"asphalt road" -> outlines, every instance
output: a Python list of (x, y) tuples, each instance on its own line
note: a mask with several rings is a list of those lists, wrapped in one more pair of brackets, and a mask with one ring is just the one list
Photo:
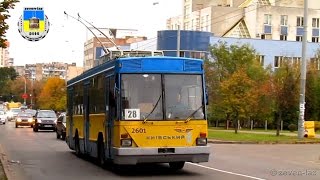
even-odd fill
[(310, 179), (320, 180), (320, 145), (257, 145), (223, 144), (211, 144), (212, 153), (210, 162), (198, 164), (187, 163), (182, 171), (174, 172), (170, 171), (167, 164), (157, 165), (141, 165), (128, 167), (120, 173), (114, 172), (111, 167), (102, 168), (94, 164), (92, 160), (78, 158), (74, 154), (67, 146), (65, 142), (61, 140), (57, 140), (54, 132), (42, 132), (34, 133), (31, 128), (20, 128), (16, 129), (13, 122), (0, 126), (0, 144), (3, 152), (0, 152), (7, 160), (5, 168), (9, 171), (13, 180), (54, 180), (58, 179), (67, 180), (85, 180), (90, 179), (94, 180), (105, 179), (178, 179), (224, 180), (265, 179)]

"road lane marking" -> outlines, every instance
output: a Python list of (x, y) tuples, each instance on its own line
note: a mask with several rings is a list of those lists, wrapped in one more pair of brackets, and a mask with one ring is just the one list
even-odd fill
[(193, 163), (187, 162), (188, 164), (204, 168), (212, 170), (221, 172), (234, 175), (245, 177), (258, 180), (267, 180), (265, 179), (256, 177), (243, 174), (237, 173), (232, 172), (218, 169), (202, 165)]

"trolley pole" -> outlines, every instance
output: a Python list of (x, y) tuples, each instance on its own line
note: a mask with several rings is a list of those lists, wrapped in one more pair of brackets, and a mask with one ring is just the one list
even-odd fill
[(302, 44), (302, 57), (300, 83), (300, 99), (299, 108), (300, 112), (299, 112), (298, 131), (298, 138), (302, 139), (303, 138), (304, 138), (304, 127), (305, 103), (305, 95), (306, 75), (306, 55), (307, 37), (307, 33), (308, 11), (307, 13), (308, 7), (308, 0), (304, 0), (304, 10), (303, 27), (304, 25)]

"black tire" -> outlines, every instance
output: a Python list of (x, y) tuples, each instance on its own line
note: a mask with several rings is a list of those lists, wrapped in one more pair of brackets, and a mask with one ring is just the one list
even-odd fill
[(65, 140), (66, 136), (66, 134), (64, 133), (62, 133), (61, 138), (63, 140)]
[(171, 162), (169, 163), (170, 169), (175, 171), (178, 170), (182, 169), (184, 166), (185, 162), (181, 161), (183, 162)]
[(98, 154), (97, 160), (97, 164), (100, 166), (104, 166), (106, 162), (105, 163), (105, 158), (103, 138), (102, 139), (100, 135), (97, 142), (97, 156)]
[(15, 124), (15, 127), (18, 128), (18, 124)]
[(60, 139), (61, 136), (60, 135), (57, 131), (56, 134), (56, 138), (59, 139)]
[(78, 157), (82, 156), (81, 155), (80, 145), (79, 140), (78, 134), (77, 131), (74, 139), (75, 143), (75, 152)]

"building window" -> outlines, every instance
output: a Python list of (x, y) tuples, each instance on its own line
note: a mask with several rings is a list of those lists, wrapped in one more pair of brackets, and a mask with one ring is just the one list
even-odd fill
[(262, 55), (257, 55), (257, 61), (261, 64), (259, 65), (264, 66), (264, 57), (266, 56)]
[(292, 63), (295, 67), (299, 67), (301, 63), (301, 57), (293, 57), (292, 59)]
[(184, 24), (184, 30), (188, 30), (189, 28), (189, 23), (187, 22), (185, 23)]
[(179, 53), (179, 57), (185, 57), (185, 52), (184, 51), (180, 51)]
[(303, 21), (303, 17), (297, 17), (297, 27), (302, 27), (304, 22)]
[(204, 31), (205, 29), (205, 23), (204, 16), (202, 16), (201, 19), (201, 30)]
[(209, 31), (209, 26), (210, 22), (209, 19), (209, 15), (206, 15), (206, 31)]
[(186, 5), (184, 8), (184, 15), (186, 20), (188, 18), (186, 16), (190, 15), (189, 14), (190, 9), (190, 5)]
[(194, 19), (192, 19), (191, 24), (191, 30), (194, 30)]
[(312, 42), (318, 43), (319, 41), (319, 37), (312, 37)]
[(288, 24), (288, 16), (286, 15), (281, 15), (281, 25), (283, 26), (287, 26)]
[(296, 36), (296, 41), (302, 41), (302, 36)]
[(274, 63), (274, 68), (278, 68), (281, 67), (282, 63), (283, 63), (283, 59), (282, 56), (275, 56)]
[(280, 35), (280, 40), (286, 41), (287, 39), (287, 35)]
[(319, 28), (319, 18), (312, 18), (312, 27), (315, 28)]
[(271, 23), (272, 15), (270, 14), (265, 14), (264, 17), (264, 24), (267, 25), (271, 25)]

